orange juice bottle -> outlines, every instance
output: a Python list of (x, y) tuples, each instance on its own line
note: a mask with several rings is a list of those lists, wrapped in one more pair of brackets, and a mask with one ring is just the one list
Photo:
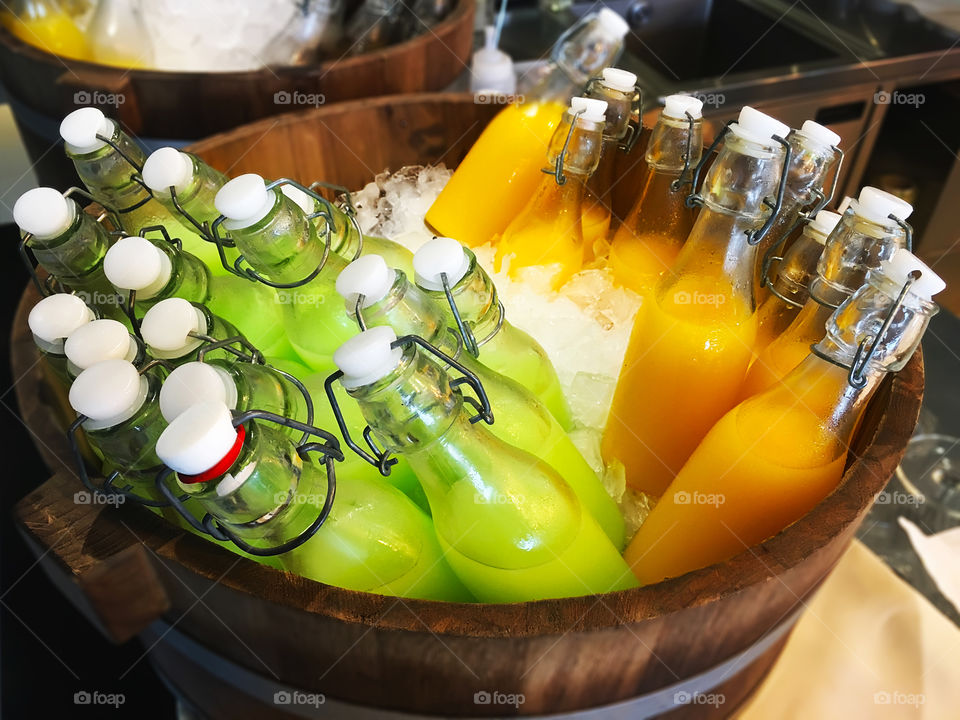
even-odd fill
[(828, 237), (840, 220), (840, 214), (828, 211), (820, 211), (804, 227), (801, 235), (790, 248), (779, 263), (776, 277), (770, 285), (771, 293), (759, 304), (757, 312), (758, 326), (755, 350), (758, 354), (787, 328), (809, 298), (808, 286), (816, 274), (816, 267)]
[(624, 465), (628, 485), (650, 495), (659, 496), (712, 425), (734, 405), (752, 354), (756, 334), (752, 278), (755, 250), (753, 236), (771, 212), (763, 200), (776, 196), (785, 152), (773, 136), (788, 133), (785, 125), (746, 106), (724, 136), (724, 144), (700, 190), (703, 207), (686, 242), (670, 272), (659, 281), (641, 311), (632, 331), (604, 433), (602, 450), (606, 463), (618, 460)]
[(457, 169), (426, 215), (426, 221), (441, 235), (452, 237), (471, 247), (491, 242), (522, 209), (540, 182), (544, 155), (569, 99), (598, 71), (616, 61), (621, 52), (628, 25), (617, 13), (602, 7), (599, 12), (587, 16), (569, 29), (555, 44), (549, 68), (534, 87), (523, 92), (518, 103), (507, 106), (491, 121)]
[(89, 49), (84, 35), (69, 15), (56, 0), (16, 0), (5, 6), (0, 17), (5, 27), (20, 40), (53, 54), (76, 59), (88, 59)]
[(496, 266), (499, 272), (504, 260), (508, 258), (510, 275), (514, 276), (519, 269), (531, 266), (554, 266), (553, 287), (558, 288), (577, 272), (591, 256), (585, 244), (582, 229), (583, 203), (586, 181), (597, 168), (602, 147), (606, 101), (576, 97), (571, 100), (571, 105), (552, 137), (547, 155), (547, 164), (552, 167), (561, 166), (557, 173), (541, 173), (538, 187), (523, 209), (507, 226), (497, 245)]
[[(603, 135), (604, 141), (599, 165), (588, 181), (582, 218), (584, 242), (588, 252), (588, 262), (596, 258), (606, 256), (608, 248), (607, 240), (611, 219), (611, 191), (615, 181), (615, 170), (616, 152), (620, 147), (626, 152), (630, 146), (629, 139), (641, 131), (639, 124), (639, 109), (641, 105), (641, 97), (636, 74), (617, 68), (605, 68), (599, 77), (588, 83), (584, 96), (607, 102), (606, 125)], [(636, 125), (630, 124), (635, 109), (638, 115)]]
[(759, 354), (751, 366), (740, 393), (741, 399), (757, 394), (775, 385), (805, 358), (811, 345), (823, 337), (827, 320), (839, 305), (862, 285), (869, 270), (878, 267), (883, 260), (890, 258), (896, 249), (907, 245), (905, 229), (898, 223), (907, 220), (913, 207), (896, 196), (869, 186), (862, 189), (857, 200), (852, 201), (828, 240), (818, 263), (816, 276), (810, 283), (808, 300), (789, 326)]
[(770, 263), (773, 251), (787, 240), (797, 223), (803, 208), (812, 206), (817, 212), (827, 201), (822, 191), (827, 178), (836, 166), (841, 153), (837, 148), (840, 138), (838, 134), (811, 120), (806, 120), (799, 130), (792, 130), (787, 138), (792, 150), (785, 191), (780, 210), (772, 226), (758, 248), (755, 278), (758, 301), (767, 296), (765, 280), (772, 279)]
[[(902, 368), (915, 350), (931, 316), (938, 310), (930, 298), (945, 287), (942, 280), (908, 251), (900, 248), (880, 269), (871, 271), (867, 282), (831, 316), (826, 335), (780, 385), (740, 403), (711, 429), (664, 493), (624, 554), (641, 584), (650, 584), (722, 561), (766, 539), (802, 517), (834, 490), (841, 479), (850, 442), (861, 413), (885, 374)], [(858, 351), (866, 337), (865, 352)]]
[(617, 231), (611, 244), (608, 263), (618, 284), (642, 294), (650, 290), (673, 263), (693, 227), (694, 213), (685, 203), (688, 191), (678, 183), (684, 167), (694, 168), (700, 160), (702, 153), (702, 102), (696, 98), (684, 95), (671, 95), (666, 98), (664, 109), (652, 132), (645, 155), (647, 170), (638, 199)]

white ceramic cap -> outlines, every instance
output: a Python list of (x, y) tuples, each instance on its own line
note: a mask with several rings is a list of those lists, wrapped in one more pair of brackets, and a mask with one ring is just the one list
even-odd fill
[(834, 212), (821, 209), (808, 225), (813, 230), (822, 235), (822, 241), (825, 241), (826, 237), (831, 234), (841, 218), (841, 214)]
[(214, 365), (195, 361), (180, 366), (173, 370), (163, 383), (159, 397), (159, 402), (162, 415), (170, 423), (190, 407), (200, 402), (216, 402), (224, 404), (231, 409), (237, 408), (238, 392), (235, 381), (226, 371)]
[(39, 238), (52, 238), (60, 235), (68, 229), (76, 217), (77, 207), (73, 199), (65, 198), (57, 189), (46, 187), (39, 187), (27, 191), (20, 196), (14, 205), (13, 214), (16, 223), (23, 232), (31, 234)]
[(133, 364), (123, 359), (111, 359), (94, 365), (82, 371), (73, 382), (69, 391), (69, 403), (77, 413), (99, 422), (113, 421), (109, 424), (116, 424), (135, 412), (142, 394), (142, 378)]
[(79, 328), (95, 319), (95, 314), (80, 298), (72, 294), (58, 293), (42, 299), (32, 308), (28, 316), (28, 325), (33, 335), (48, 343), (53, 343), (68, 337)]
[(775, 135), (785, 139), (790, 131), (788, 126), (772, 117), (749, 106), (744, 106), (740, 111), (737, 122), (731, 127), (732, 131), (746, 139), (768, 145), (771, 139)]
[(274, 194), (266, 189), (266, 183), (260, 175), (249, 173), (239, 176), (225, 183), (217, 193), (214, 200), (215, 208), (228, 219), (231, 227), (240, 228), (255, 224), (269, 213), (275, 200)]
[(913, 208), (911, 204), (892, 194), (870, 186), (865, 186), (861, 190), (855, 202), (851, 204), (856, 214), (866, 219), (881, 225), (889, 225), (893, 222), (888, 218), (891, 214), (904, 221), (911, 215)]
[(618, 13), (606, 7), (601, 7), (596, 18), (599, 26), (615, 39), (620, 41), (629, 31), (629, 25), (625, 19)]
[(282, 193), (297, 204), (304, 213), (308, 215), (317, 211), (316, 202), (314, 198), (293, 185), (285, 184), (279, 188)]
[(838, 145), (841, 139), (840, 135), (826, 127), (812, 120), (808, 120), (803, 123), (800, 130), (803, 134), (810, 138), (829, 146), (833, 147)]
[(339, 274), (336, 280), (336, 291), (347, 301), (348, 309), (352, 310), (359, 295), (364, 295), (363, 307), (368, 308), (381, 300), (389, 293), (395, 278), (395, 272), (380, 255), (372, 254), (363, 256), (352, 262)]
[(843, 215), (854, 200), (854, 198), (850, 196), (844, 196), (843, 200), (839, 204), (837, 210), (839, 214)]
[(170, 258), (152, 242), (144, 238), (136, 236), (128, 236), (118, 240), (105, 254), (103, 266), (105, 275), (112, 285), (121, 290), (136, 290), (141, 300), (155, 296), (168, 283), (172, 272), (172, 264)]
[(64, 347), (65, 353), (69, 361), (81, 371), (107, 360), (124, 360), (131, 361), (131, 350), (135, 354), (136, 344), (123, 324), (113, 319), (97, 319), (78, 328), (67, 337)]
[(200, 341), (190, 337), (190, 332), (205, 333), (207, 329), (203, 314), (187, 300), (180, 298), (169, 298), (159, 302), (147, 311), (142, 321), (141, 330), (144, 341), (155, 354), (163, 353), (165, 357), (179, 357), (198, 345)]
[(601, 84), (612, 89), (625, 93), (633, 94), (636, 88), (637, 77), (634, 73), (618, 68), (604, 68), (601, 77)]
[(446, 273), (448, 285), (452, 288), (467, 274), (470, 266), (470, 260), (463, 246), (456, 240), (446, 237), (437, 237), (424, 244), (414, 253), (413, 262), (416, 284), (425, 289), (433, 291), (443, 291), (443, 285), (441, 275)]
[(194, 176), (193, 161), (189, 155), (172, 147), (163, 147), (153, 152), (145, 161), (142, 172), (142, 178), (147, 186), (156, 192), (165, 192), (172, 186), (179, 191), (184, 190)]
[(349, 390), (374, 383), (386, 376), (396, 368), (402, 359), (402, 349), (390, 347), (397, 337), (393, 329), (387, 326), (378, 326), (362, 332), (346, 341), (334, 352), (333, 361), (343, 373), (341, 384)]
[(61, 122), (59, 131), (62, 138), (73, 153), (78, 154), (92, 152), (107, 144), (95, 136), (99, 135), (109, 138), (113, 136), (115, 126), (113, 121), (107, 118), (101, 110), (93, 107), (85, 107), (69, 113)]
[(591, 98), (575, 97), (570, 100), (570, 110), (573, 112), (582, 112), (579, 119), (595, 122), (605, 122), (605, 115), (608, 103), (603, 100)]
[(230, 409), (222, 402), (201, 402), (193, 405), (175, 418), (161, 434), (156, 443), (156, 455), (169, 467), (180, 474), (197, 475), (210, 469), (226, 457), (237, 441), (237, 430), (233, 427)]
[(695, 119), (701, 118), (703, 102), (698, 98), (692, 96), (680, 94), (666, 96), (663, 109), (662, 114), (668, 117), (678, 119), (686, 119), (686, 113), (689, 113)]
[(946, 285), (945, 281), (916, 256), (904, 248), (898, 248), (889, 259), (881, 262), (880, 272), (888, 278), (899, 285), (903, 285), (912, 271), (920, 271), (920, 276), (911, 287), (910, 293), (927, 300), (945, 289)]

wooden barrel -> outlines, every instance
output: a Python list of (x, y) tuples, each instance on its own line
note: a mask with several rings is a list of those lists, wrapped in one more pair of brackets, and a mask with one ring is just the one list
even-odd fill
[[(862, 519), (896, 467), (917, 421), (923, 385), (923, 364), (919, 352), (898, 375), (886, 379), (870, 405), (854, 441), (843, 480), (834, 493), (780, 534), (726, 561), (652, 586), (595, 596), (500, 605), (457, 604), (383, 597), (336, 588), (272, 570), (168, 525), (142, 509), (75, 504), (78, 483), (68, 471), (56, 400), (41, 394), (43, 380), (24, 319), (36, 292), (28, 287), (18, 312), (12, 336), (13, 368), (24, 418), (58, 474), (18, 504), (17, 518), (54, 580), (109, 635), (120, 642), (140, 632), (162, 679), (210, 719), (300, 717), (375, 718), (543, 716), (603, 709), (591, 718), (728, 717), (762, 679), (784, 645), (794, 621), (846, 549)], [(259, 122), (198, 143), (193, 149), (218, 167), (309, 180), (322, 178), (357, 188), (384, 168), (427, 162), (457, 163), (495, 109), (462, 96), (426, 95), (361, 101)], [(620, 160), (628, 183), (642, 157), (642, 145)]]
[[(245, 123), (290, 111), (295, 97), (310, 97), (325, 105), (373, 96), (443, 90), (468, 67), (473, 40), (475, 0), (454, 0), (454, 7), (445, 19), (408, 41), (360, 55), (299, 67), (285, 67), (239, 72), (192, 72), (125, 69), (57, 56), (24, 42), (0, 25), (0, 74), (20, 131), (42, 183), (67, 186), (76, 182), (70, 165), (59, 152), (49, 152), (51, 145), (59, 143), (57, 128), (62, 117), (81, 106), (94, 103), (151, 146), (180, 143), (205, 137)], [(111, 104), (111, 98), (122, 95), (123, 103)]]

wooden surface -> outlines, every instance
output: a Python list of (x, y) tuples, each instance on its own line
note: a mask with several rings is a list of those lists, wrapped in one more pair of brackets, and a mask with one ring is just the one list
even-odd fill
[[(903, 371), (883, 382), (862, 423), (841, 486), (807, 515), (783, 532), (725, 562), (653, 586), (598, 596), (502, 605), (453, 604), (382, 597), (335, 588), (270, 569), (166, 524), (138, 507), (77, 506), (72, 500), (78, 482), (63, 471), (20, 502), (16, 517), (39, 548), (50, 550), (67, 575), (81, 579), (97, 599), (94, 612), (111, 614), (102, 623), (116, 639), (129, 635), (167, 604), (163, 619), (211, 650), (256, 673), (352, 703), (402, 710), (479, 716), (505, 712), (505, 707), (475, 705), (472, 694), (482, 689), (526, 695), (518, 714), (561, 712), (613, 703), (662, 688), (715, 666), (760, 640), (805, 602), (837, 562), (865, 514), (894, 471), (916, 423), (923, 387), (923, 365), (919, 351)], [(197, 144), (196, 151), (218, 166), (239, 159), (232, 173), (251, 171), (303, 180), (324, 179), (357, 188), (384, 168), (440, 160), (455, 165), (495, 110), (459, 96), (367, 100), (265, 121)], [(28, 424), (56, 463), (62, 440), (53, 411), (39, 402), (41, 382), (32, 350), (25, 341), (23, 308), (13, 331), (13, 364), (19, 400)], [(111, 605), (89, 585), (100, 564), (111, 563), (123, 574), (138, 566), (141, 542), (147, 546), (154, 574), (142, 581), (150, 611), (130, 604)], [(759, 662), (731, 680), (744, 696), (766, 669)], [(643, 143), (623, 162), (636, 167)], [(104, 588), (118, 587), (115, 579), (103, 577)]]
[(209, 135), (239, 124), (289, 111), (294, 106), (275, 103), (275, 92), (323, 94), (326, 105), (368, 96), (441, 90), (447, 86), (468, 67), (473, 40), (474, 0), (459, 0), (450, 15), (440, 23), (408, 41), (360, 55), (304, 67), (275, 68), (244, 72), (206, 73), (123, 69), (55, 56), (22, 41), (0, 26), (0, 78), (9, 94), (32, 109), (55, 120), (78, 107), (73, 96), (79, 91), (124, 95), (124, 103), (101, 108), (121, 120), (130, 132), (147, 137), (191, 139)]

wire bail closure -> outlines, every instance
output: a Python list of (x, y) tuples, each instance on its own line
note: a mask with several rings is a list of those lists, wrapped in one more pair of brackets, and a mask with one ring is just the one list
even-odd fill
[[(686, 184), (696, 182), (692, 179), (686, 177), (690, 170), (690, 164), (692, 156), (692, 147), (694, 132), (695, 119), (689, 111), (685, 111), (688, 126), (685, 151), (683, 159), (684, 164), (678, 177), (671, 183), (670, 187), (672, 191), (676, 192)], [(713, 146), (711, 145), (711, 151)]]
[[(631, 100), (631, 111), (622, 135), (618, 136), (604, 136), (604, 140), (617, 140), (617, 149), (626, 154), (630, 153), (638, 140), (642, 131), (642, 117), (641, 113), (642, 103), (642, 90), (639, 83), (635, 83)], [(587, 81), (582, 94), (586, 97), (591, 96), (595, 86), (602, 83), (602, 77), (593, 77)]]
[[(225, 523), (217, 520), (208, 511), (199, 522), (184, 505), (190, 499), (189, 495), (177, 496), (167, 481), (175, 471), (167, 466), (160, 470), (155, 481), (156, 486), (174, 509), (196, 530), (222, 542), (231, 542), (244, 552), (257, 557), (271, 557), (291, 551), (304, 544), (315, 534), (328, 518), (335, 498), (336, 486), (335, 462), (344, 460), (344, 456), (337, 439), (333, 434), (311, 425), (265, 411), (252, 409), (233, 417), (232, 424), (236, 428), (252, 420), (262, 420), (304, 432), (304, 440), (295, 449), (301, 459), (308, 460), (309, 453), (316, 452), (322, 454), (327, 476), (327, 489), (324, 502), (316, 518), (307, 528), (294, 538), (276, 546), (260, 547), (251, 545), (226, 527)], [(273, 510), (273, 515), (290, 505), (294, 493), (293, 489), (284, 504)], [(305, 442), (310, 435), (321, 438), (322, 442)]]
[(211, 226), (211, 233), (218, 250), (222, 266), (229, 272), (245, 279), (255, 281), (277, 289), (291, 289), (303, 286), (313, 280), (323, 270), (331, 251), (331, 236), (333, 229), (333, 211), (331, 203), (313, 190), (306, 187), (297, 182), (287, 178), (280, 178), (267, 184), (264, 188), (268, 191), (285, 185), (289, 185), (303, 192), (320, 204), (320, 209), (306, 215), (306, 220), (310, 222), (318, 217), (323, 217), (326, 224), (324, 251), (317, 268), (301, 280), (290, 283), (277, 283), (269, 280), (261, 275), (251, 267), (242, 265), (245, 257), (241, 252), (231, 265), (226, 256), (224, 248), (236, 246), (234, 241), (220, 234), (220, 229), (227, 218), (222, 214), (215, 219)]
[[(473, 390), (478, 399), (464, 394), (463, 400), (477, 410), (477, 414), (468, 419), (473, 425), (481, 420), (490, 426), (494, 423), (494, 417), (488, 397), (478, 376), (462, 364), (419, 336), (413, 335), (406, 335), (391, 343), (391, 349), (419, 346), (459, 372), (462, 376), (450, 379), (451, 389), (466, 384)], [(338, 370), (327, 377), (324, 383), (325, 392), (343, 438), (348, 447), (370, 464), (377, 468), (382, 476), (389, 476), (393, 465), (398, 461), (396, 457), (392, 457), (389, 450), (381, 450), (377, 445), (372, 435), (372, 430), (368, 424), (363, 429), (362, 436), (367, 445), (369, 452), (354, 441), (349, 432), (335, 393), (334, 383), (343, 377), (343, 372)]]
[[(351, 261), (358, 259), (363, 254), (363, 249), (364, 235), (359, 223), (357, 211), (352, 198), (352, 194), (346, 187), (336, 184), (320, 181), (315, 181), (309, 185), (309, 190), (314, 191), (318, 188), (322, 188), (332, 190), (339, 194), (343, 199), (344, 207), (340, 209), (347, 217), (357, 234), (358, 242), (358, 247), (354, 256)], [(331, 217), (337, 208), (336, 204), (330, 203), (331, 209)], [(328, 232), (332, 232), (332, 226), (328, 226)]]
[(567, 178), (563, 171), (563, 167), (569, 144), (571, 138), (578, 118), (586, 111), (584, 110), (578, 110), (573, 113), (573, 117), (562, 148), (560, 153), (557, 158), (553, 169), (543, 168), (542, 171), (546, 174), (553, 174), (556, 182), (558, 186), (562, 186), (566, 183)]

